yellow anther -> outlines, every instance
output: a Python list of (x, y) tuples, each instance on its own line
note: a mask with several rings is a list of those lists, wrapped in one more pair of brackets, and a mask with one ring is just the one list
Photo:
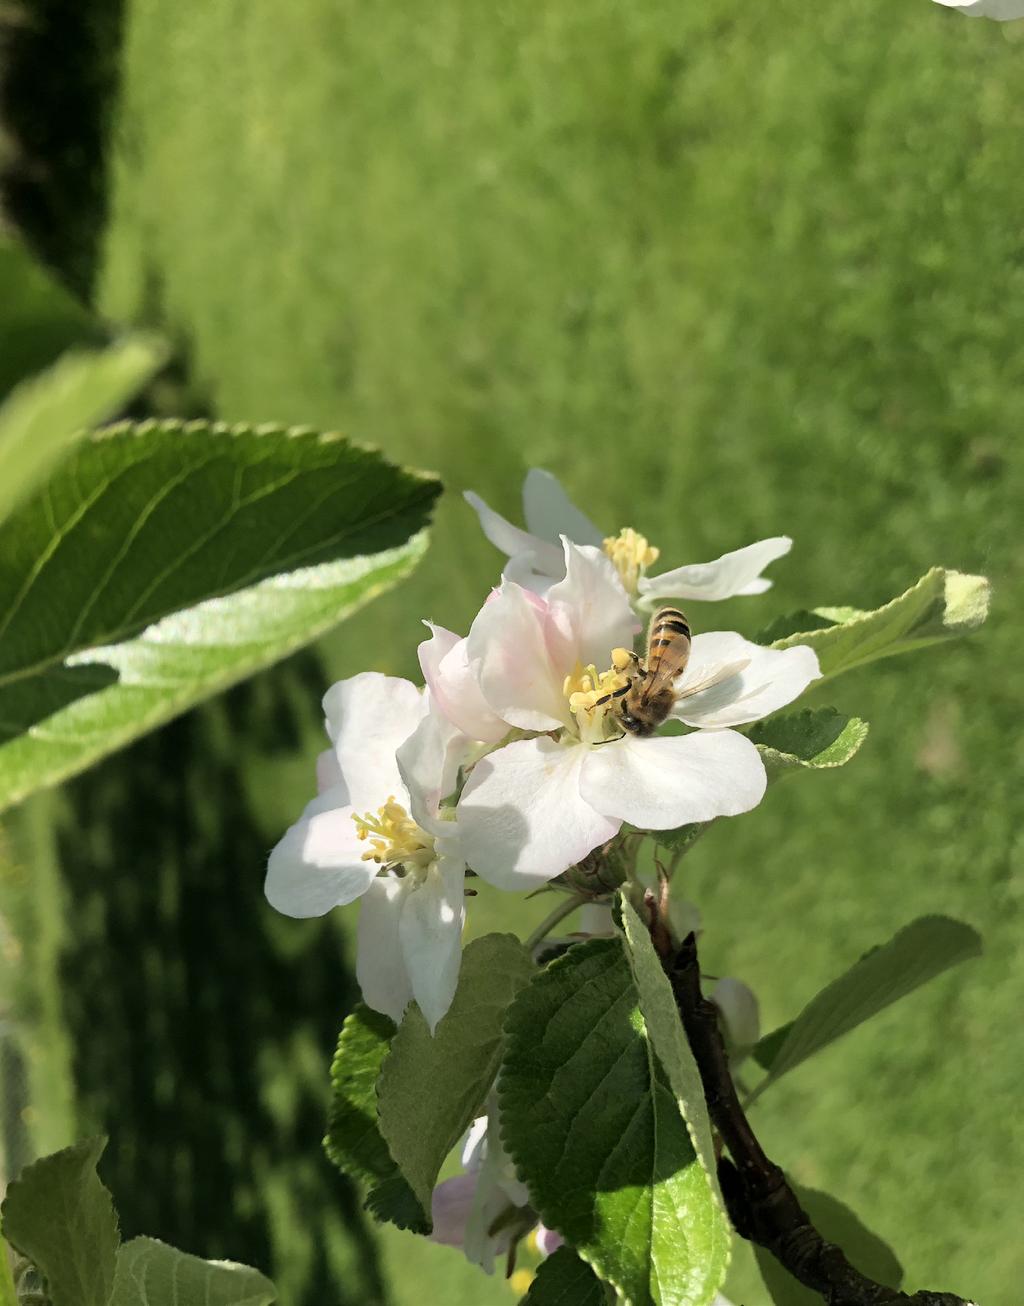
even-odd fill
[(520, 1297), (526, 1294), (531, 1286), (535, 1277), (534, 1272), (524, 1268), (515, 1271), (509, 1276), (508, 1281), (509, 1286), (516, 1295)]
[(634, 660), (634, 655), (630, 650), (620, 647), (612, 650), (611, 655), (611, 663), (613, 668), (617, 671), (623, 671), (630, 667)]
[(628, 593), (632, 594), (636, 593), (639, 579), (658, 558), (661, 551), (650, 545), (647, 538), (627, 526), (621, 530), (618, 535), (608, 537), (603, 540), (603, 549), (615, 566)]
[(353, 817), (359, 840), (369, 840), (370, 847), (362, 856), (363, 860), (374, 861), (382, 865), (405, 863), (422, 864), (433, 856), (433, 842), (420, 828), (393, 795), (375, 812)]

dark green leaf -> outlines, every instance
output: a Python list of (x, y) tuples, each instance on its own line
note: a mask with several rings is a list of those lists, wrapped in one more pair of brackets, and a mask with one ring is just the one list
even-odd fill
[(942, 916), (925, 916), (910, 923), (885, 944), (870, 951), (851, 968), (816, 995), (790, 1024), (765, 1036), (753, 1051), (759, 1063), (769, 1068), (769, 1074), (756, 1088), (751, 1101), (778, 1079), (817, 1052), (949, 968), (982, 952), (981, 939), (975, 930), (964, 923)]
[(39, 1160), (26, 1167), (9, 1186), (1, 1210), (4, 1238), (35, 1265), (46, 1280), (51, 1306), (108, 1306), (114, 1280), (116, 1256), (120, 1240), (117, 1221), (110, 1194), (97, 1175), (96, 1165), (106, 1145), (106, 1138), (91, 1138)]
[(386, 1056), (377, 1085), (380, 1129), (390, 1152), (425, 1210), (430, 1210), (431, 1194), (443, 1161), (476, 1116), (482, 1115), (485, 1098), (497, 1074), (503, 1048), (502, 1022), (516, 993), (528, 982), (535, 969), (521, 942), (513, 935), (492, 934), (472, 942), (464, 951), (458, 988), (451, 1007), (431, 1038), (427, 1023), (415, 1004), (409, 1007)]
[(205, 424), (150, 423), (113, 428), (78, 445), (44, 488), (0, 526), (0, 741), (0, 808), (77, 771), (204, 698), (299, 648), (410, 571), (425, 547), (424, 527), (439, 486), (435, 480), (391, 466), (377, 453), (325, 434)]
[(986, 578), (935, 567), (907, 591), (873, 612), (849, 608), (817, 608), (812, 614), (798, 613), (793, 618), (780, 620), (761, 637), (772, 636), (772, 647), (783, 648), (805, 643), (816, 651), (824, 678), (880, 658), (916, 649), (973, 631), (985, 621), (988, 613), (990, 586)]
[[(887, 1244), (865, 1226), (847, 1206), (828, 1194), (801, 1187), (791, 1181), (791, 1185), (812, 1222), (825, 1239), (840, 1247), (852, 1263), (863, 1273), (882, 1285), (898, 1289), (902, 1280), (902, 1267)], [(758, 1266), (775, 1306), (821, 1306), (821, 1297), (800, 1284), (764, 1249), (754, 1246)]]
[(563, 1246), (546, 1258), (540, 1266), (523, 1302), (523, 1306), (606, 1306), (607, 1299), (606, 1289), (594, 1272), (572, 1249)]
[(421, 1233), (430, 1231), (429, 1207), (422, 1207), (391, 1156), (379, 1127), (376, 1083), (397, 1027), (390, 1018), (360, 1004), (344, 1022), (331, 1070), (331, 1099), (325, 1148), (329, 1157), (342, 1171), (364, 1182), (369, 1188), (366, 1206), (377, 1218)]
[(635, 1306), (702, 1306), (713, 1299), (725, 1269), (721, 1217), (667, 1077), (651, 1046), (630, 971), (619, 939), (598, 939), (573, 947), (518, 994), (506, 1022), (507, 1044), (499, 1085), (503, 1139), (545, 1225), (557, 1231)]
[(749, 737), (758, 746), (770, 781), (795, 770), (837, 768), (849, 761), (859, 749), (868, 733), (868, 724), (861, 719), (848, 717), (833, 708), (803, 710), (755, 724), (749, 732)]
[(104, 350), (64, 354), (52, 367), (19, 383), (0, 408), (0, 522), (30, 493), (66, 452), (75, 437), (96, 424), (117, 415), (165, 360), (166, 350), (156, 341), (143, 338), (128, 338)]
[(273, 1285), (259, 1271), (225, 1261), (211, 1262), (187, 1254), (154, 1239), (139, 1237), (125, 1244), (118, 1252), (114, 1288), (109, 1306), (270, 1306), (278, 1300)]

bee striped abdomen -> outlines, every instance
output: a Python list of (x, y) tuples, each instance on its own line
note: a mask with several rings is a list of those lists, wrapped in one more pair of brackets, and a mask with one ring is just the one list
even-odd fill
[(685, 615), (678, 609), (667, 607), (659, 610), (653, 620), (650, 628), (648, 646), (648, 674), (654, 672), (668, 648), (673, 648), (677, 651), (684, 649), (688, 651), (691, 635), (691, 630)]

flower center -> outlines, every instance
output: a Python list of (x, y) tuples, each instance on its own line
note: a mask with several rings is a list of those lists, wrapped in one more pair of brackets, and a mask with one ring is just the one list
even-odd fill
[(615, 649), (611, 656), (613, 665), (608, 671), (599, 672), (594, 664), (585, 667), (578, 662), (573, 673), (565, 678), (563, 689), (577, 724), (581, 743), (598, 743), (619, 736), (622, 731), (616, 720), (615, 708), (630, 686), (631, 680), (628, 670), (632, 662), (632, 656), (626, 649)]
[(359, 839), (368, 841), (370, 846), (362, 855), (362, 860), (375, 861), (381, 865), (403, 864), (410, 869), (425, 869), (435, 857), (434, 840), (415, 823), (394, 796), (389, 796), (388, 801), (375, 812), (353, 817)]
[(647, 568), (655, 562), (660, 554), (660, 549), (650, 545), (647, 539), (630, 527), (621, 529), (618, 535), (608, 537), (603, 540), (603, 550), (615, 566), (627, 592), (632, 595), (636, 593), (639, 579), (645, 574)]

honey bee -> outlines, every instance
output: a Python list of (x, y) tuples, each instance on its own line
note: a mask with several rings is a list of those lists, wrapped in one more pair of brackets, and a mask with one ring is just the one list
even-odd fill
[(620, 724), (626, 732), (639, 736), (650, 736), (668, 719), (677, 698), (675, 682), (687, 666), (691, 649), (691, 629), (685, 616), (680, 610), (664, 606), (654, 614), (649, 628), (646, 657), (643, 662), (633, 654), (629, 686), (619, 692), (618, 716)]

